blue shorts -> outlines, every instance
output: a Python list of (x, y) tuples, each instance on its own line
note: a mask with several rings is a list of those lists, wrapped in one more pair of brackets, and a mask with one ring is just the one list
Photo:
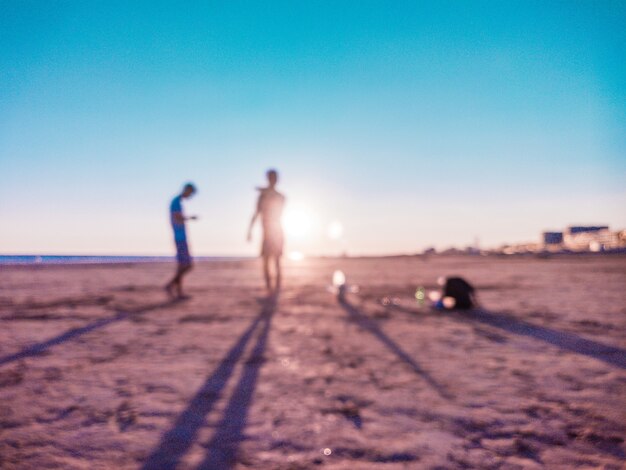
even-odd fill
[(192, 261), (191, 257), (189, 253), (188, 245), (186, 240), (175, 241), (176, 245), (176, 258), (179, 265), (191, 265)]

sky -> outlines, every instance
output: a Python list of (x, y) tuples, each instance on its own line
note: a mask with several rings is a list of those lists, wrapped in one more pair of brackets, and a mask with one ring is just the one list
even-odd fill
[(194, 255), (240, 256), (258, 253), (258, 242), (246, 243), (245, 234), (266, 169), (275, 167), (280, 173), (279, 189), (287, 195), (287, 249), (313, 255), (416, 253), (427, 247), (497, 246), (507, 242), (538, 241), (541, 231), (561, 229), (570, 224), (608, 224), (616, 230), (626, 226), (626, 1), (315, 1), (8, 1), (0, 2), (0, 254), (170, 254), (174, 251), (167, 207), (186, 181), (193, 181), (200, 191), (184, 205), (186, 213), (200, 216), (187, 228)]

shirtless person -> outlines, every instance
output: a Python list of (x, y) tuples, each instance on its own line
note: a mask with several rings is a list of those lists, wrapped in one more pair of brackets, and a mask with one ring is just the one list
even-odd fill
[[(268, 170), (266, 175), (268, 180), (268, 187), (264, 188), (257, 188), (260, 192), (257, 203), (256, 210), (251, 220), (248, 232), (248, 241), (252, 241), (252, 229), (257, 218), (260, 214), (263, 233), (263, 239), (261, 253), (263, 265), (263, 272), (267, 289), (269, 295), (277, 294), (280, 288), (281, 282), (281, 270), (280, 259), (282, 255), (284, 239), (281, 223), (282, 214), (285, 201), (285, 197), (275, 189), (278, 178), (278, 173), (274, 170)], [(274, 264), (275, 280), (273, 287), (270, 273), (270, 264)]]

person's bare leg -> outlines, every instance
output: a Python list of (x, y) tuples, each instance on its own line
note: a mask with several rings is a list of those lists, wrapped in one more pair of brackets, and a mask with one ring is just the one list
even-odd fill
[(269, 269), (269, 257), (264, 255), (262, 259), (263, 263), (263, 272), (266, 285), (266, 288), (268, 292), (268, 294), (271, 294), (272, 290), (270, 274)]
[(282, 278), (281, 263), (281, 258), (277, 255), (275, 258), (275, 274), (276, 284), (275, 282), (276, 289), (275, 287), (276, 292), (280, 291)]
[(174, 295), (172, 290), (173, 286), (173, 280), (172, 278), (165, 286), (165, 290), (170, 297), (174, 297), (172, 296)]
[(178, 298), (182, 298), (183, 296), (182, 285), (182, 281), (183, 277), (187, 272), (191, 270), (192, 265), (179, 265), (176, 274), (172, 280), (167, 284), (166, 289), (169, 294), (173, 297), (173, 290), (175, 287)]
[(192, 265), (190, 264), (185, 266), (184, 267), (180, 275), (180, 277), (178, 285), (178, 290), (179, 298), (183, 298), (184, 296), (182, 288), (182, 285), (183, 277), (191, 271), (192, 267)]
[(181, 264), (177, 265), (177, 266), (175, 274), (171, 280), (166, 284), (165, 289), (170, 296), (173, 297), (175, 296), (174, 291), (174, 287), (178, 291), (179, 287), (181, 271)]

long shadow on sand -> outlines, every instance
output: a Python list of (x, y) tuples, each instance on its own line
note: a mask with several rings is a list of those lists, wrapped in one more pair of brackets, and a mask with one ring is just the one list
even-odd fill
[(626, 350), (608, 345), (584, 338), (575, 334), (540, 326), (505, 315), (477, 309), (468, 311), (458, 311), (453, 315), (459, 318), (476, 321), (519, 335), (528, 336), (551, 344), (565, 350), (595, 358), (609, 364), (626, 370)]
[(73, 339), (97, 329), (119, 321), (125, 320), (133, 316), (166, 307), (178, 302), (177, 300), (167, 300), (169, 301), (147, 305), (137, 308), (126, 310), (118, 309), (115, 315), (92, 322), (85, 326), (71, 329), (61, 334), (50, 339), (27, 347), (16, 353), (6, 356), (0, 358), (0, 366), (17, 360), (39, 355), (52, 347)]
[(227, 405), (220, 423), (215, 434), (209, 443), (205, 445), (207, 449), (207, 455), (197, 468), (202, 469), (229, 469), (235, 464), (239, 445), (242, 440), (248, 414), (260, 369), (263, 363), (262, 356), (266, 346), (275, 305), (274, 301), (267, 301), (261, 312), (232, 347), (214, 372), (210, 375), (191, 400), (185, 410), (179, 415), (174, 424), (163, 436), (142, 467), (142, 470), (175, 469), (182, 458), (194, 442), (199, 431), (205, 425), (207, 417), (220, 397), (224, 388), (234, 371), (236, 365), (243, 355), (247, 344), (262, 324), (256, 343), (244, 365), (241, 377)]
[[(517, 335), (528, 336), (551, 344), (564, 350), (591, 357), (620, 368), (626, 369), (626, 350), (584, 338), (576, 334), (536, 325), (504, 314), (500, 314), (480, 309), (463, 311), (453, 310), (448, 312), (442, 311), (432, 311), (428, 314), (437, 316), (446, 315), (451, 319), (483, 323)], [(391, 305), (386, 308), (424, 317), (426, 313), (403, 307)]]
[(419, 364), (383, 332), (375, 321), (363, 314), (346, 300), (339, 300), (340, 304), (348, 314), (350, 319), (363, 329), (369, 332), (375, 337), (392, 352), (405, 362), (412, 368), (414, 372), (420, 376), (443, 398), (450, 400), (454, 398), (447, 390), (433, 379), (428, 372), (421, 368)]

